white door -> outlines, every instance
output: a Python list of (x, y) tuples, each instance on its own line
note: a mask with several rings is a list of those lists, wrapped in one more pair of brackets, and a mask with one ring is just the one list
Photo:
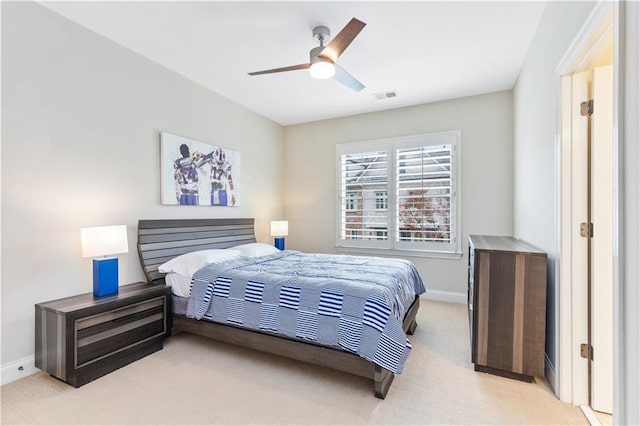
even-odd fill
[(591, 210), (593, 229), (591, 260), (591, 278), (592, 286), (591, 309), (591, 338), (593, 347), (591, 405), (594, 410), (612, 414), (613, 329), (613, 166), (613, 65), (594, 68), (593, 83), (592, 145), (591, 196)]
[(571, 84), (570, 124), (571, 128), (571, 150), (565, 154), (571, 157), (570, 170), (571, 177), (564, 179), (570, 183), (570, 187), (566, 189), (571, 198), (570, 203), (571, 223), (570, 229), (571, 237), (571, 273), (570, 278), (573, 284), (572, 307), (572, 348), (571, 352), (573, 381), (573, 403), (577, 405), (589, 405), (589, 360), (581, 356), (580, 349), (581, 345), (589, 341), (588, 325), (589, 319), (588, 287), (589, 277), (589, 261), (588, 240), (581, 235), (580, 224), (588, 221), (589, 207), (588, 198), (589, 160), (589, 118), (581, 114), (581, 103), (590, 99), (590, 72), (586, 71), (573, 74), (570, 78)]

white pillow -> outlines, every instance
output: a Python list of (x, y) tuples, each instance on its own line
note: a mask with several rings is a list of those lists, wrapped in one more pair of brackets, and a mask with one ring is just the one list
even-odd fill
[(168, 261), (158, 267), (158, 271), (164, 273), (176, 273), (191, 278), (195, 272), (204, 266), (210, 263), (216, 263), (241, 258), (242, 254), (238, 251), (231, 249), (210, 249), (183, 254)]
[(264, 256), (280, 252), (281, 251), (272, 245), (261, 243), (249, 243), (246, 244), (235, 246), (230, 249), (238, 251), (244, 256), (247, 257), (255, 257)]

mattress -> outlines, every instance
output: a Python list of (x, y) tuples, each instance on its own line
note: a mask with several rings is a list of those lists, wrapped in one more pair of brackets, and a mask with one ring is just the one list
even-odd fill
[(183, 297), (172, 294), (172, 306), (171, 304), (173, 314), (186, 316), (188, 303), (188, 298)]
[(169, 273), (165, 275), (165, 284), (170, 286), (173, 294), (184, 298), (188, 298), (191, 290), (191, 277), (186, 276), (176, 273)]

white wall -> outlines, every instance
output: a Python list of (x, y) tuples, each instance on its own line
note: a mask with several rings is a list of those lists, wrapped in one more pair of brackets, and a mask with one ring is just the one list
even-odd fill
[[(91, 260), (81, 257), (79, 228), (97, 225), (127, 224), (129, 236), (129, 254), (120, 255), (120, 283), (144, 280), (136, 249), (137, 219), (192, 217), (256, 217), (257, 239), (268, 242), (268, 221), (282, 215), (283, 131), (282, 127), (34, 3), (2, 2), (2, 25), (2, 366), (32, 356), (34, 351), (34, 303), (91, 291), (92, 281)], [(239, 151), (242, 156), (242, 205), (236, 208), (160, 206), (159, 134), (163, 130)]]
[(621, 238), (623, 243), (623, 255), (620, 262), (622, 267), (623, 283), (620, 294), (619, 312), (614, 317), (620, 324), (620, 341), (614, 341), (615, 350), (614, 371), (619, 372), (618, 385), (614, 390), (614, 420), (618, 424), (640, 425), (640, 368), (640, 272), (640, 227), (638, 221), (640, 217), (640, 41), (640, 2), (625, 2), (623, 11), (624, 23), (623, 45), (624, 51), (623, 105), (624, 109), (623, 124), (623, 145), (622, 149), (624, 204), (623, 220), (624, 226), (624, 234)]
[(548, 2), (514, 89), (514, 231), (516, 236), (548, 252), (547, 326), (546, 354), (555, 369), (558, 325), (555, 317), (556, 291), (556, 265), (559, 260), (557, 202), (557, 127), (559, 87), (555, 69), (594, 6), (594, 3), (580, 2)]
[[(285, 216), (289, 221), (289, 234), (286, 247), (300, 250), (331, 253), (335, 252), (336, 236), (336, 144), (348, 142), (461, 129), (462, 165), (462, 251), (466, 252), (466, 242), (469, 234), (487, 234), (508, 235), (512, 233), (513, 190), (512, 139), (512, 91), (494, 93), (417, 106), (285, 127)], [(466, 255), (460, 260), (410, 258), (420, 270), (431, 297), (450, 299), (461, 301), (466, 300), (467, 275)]]

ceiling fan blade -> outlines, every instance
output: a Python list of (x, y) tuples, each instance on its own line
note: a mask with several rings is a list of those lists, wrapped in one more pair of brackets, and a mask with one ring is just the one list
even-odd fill
[(345, 85), (355, 91), (358, 92), (365, 88), (363, 84), (337, 64), (334, 64), (336, 71), (333, 79)]
[(307, 69), (310, 67), (310, 63), (305, 63), (307, 64), (302, 64), (285, 67), (259, 71), (247, 73), (251, 76), (266, 74), (282, 72), (291, 71), (296, 70)]
[(366, 25), (365, 23), (353, 17), (350, 22), (332, 39), (319, 56), (332, 61), (335, 62), (337, 59), (351, 43)]

